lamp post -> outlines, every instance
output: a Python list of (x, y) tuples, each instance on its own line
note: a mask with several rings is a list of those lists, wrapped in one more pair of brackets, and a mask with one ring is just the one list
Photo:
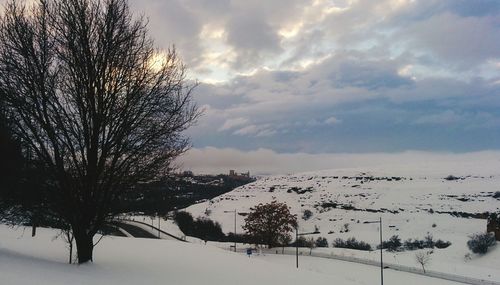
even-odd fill
[(224, 213), (234, 213), (234, 252), (236, 252), (236, 243), (237, 245), (236, 238), (236, 216), (237, 212), (236, 209), (232, 211), (224, 211)]
[(298, 230), (298, 226), (294, 229), (296, 229), (296, 238), (295, 242), (296, 252), (296, 268), (298, 268), (298, 264), (299, 260), (298, 255), (298, 237), (301, 236), (314, 234), (318, 234), (320, 233), (319, 231), (304, 233), (299, 233)]
[(382, 219), (380, 216), (379, 221), (365, 221), (364, 224), (379, 223), (380, 241), (380, 267), (381, 285), (383, 285), (384, 284), (383, 279), (383, 246), (382, 227)]
[(160, 229), (161, 225), (160, 224), (160, 216), (158, 213), (158, 238), (160, 239), (161, 238)]

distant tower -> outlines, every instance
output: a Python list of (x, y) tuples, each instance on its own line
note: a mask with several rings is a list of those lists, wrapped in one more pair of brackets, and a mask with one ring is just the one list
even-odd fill
[(230, 176), (236, 176), (236, 174), (235, 170), (230, 170), (229, 173)]

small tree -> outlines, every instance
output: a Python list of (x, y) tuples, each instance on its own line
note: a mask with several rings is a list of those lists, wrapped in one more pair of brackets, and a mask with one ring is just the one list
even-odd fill
[(307, 246), (310, 250), (310, 255), (312, 255), (312, 250), (316, 247), (316, 243), (313, 237), (311, 237), (307, 239)]
[(345, 232), (345, 233), (349, 232), (349, 225), (350, 224), (346, 223), (345, 224), (344, 223), (341, 231)]
[(496, 242), (494, 234), (490, 233), (477, 233), (470, 236), (470, 240), (466, 244), (473, 253), (481, 254), (485, 254), (488, 250), (488, 248), (496, 244)]
[(425, 266), (430, 262), (431, 258), (432, 251), (420, 251), (416, 253), (415, 254), (415, 258), (417, 262), (421, 265), (424, 273), (426, 273)]
[(296, 215), (291, 214), (288, 206), (284, 203), (280, 203), (276, 201), (266, 204), (260, 204), (252, 208), (251, 211), (245, 219), (245, 223), (243, 228), (256, 244), (264, 244), (270, 247), (285, 244), (290, 240), (290, 234), (297, 225), (297, 219)]
[[(392, 251), (398, 251), (402, 245), (401, 240), (398, 235), (393, 235), (388, 241), (384, 241), (382, 244), (382, 248), (385, 249), (386, 249), (391, 252)], [(379, 245), (378, 249), (380, 247)]]

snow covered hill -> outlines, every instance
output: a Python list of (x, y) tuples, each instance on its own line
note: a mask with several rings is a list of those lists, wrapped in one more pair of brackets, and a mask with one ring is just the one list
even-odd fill
[[(301, 232), (309, 232), (319, 228), (320, 234), (313, 237), (323, 236), (331, 243), (334, 239), (354, 237), (369, 243), (374, 247), (379, 243), (378, 224), (367, 224), (363, 222), (383, 219), (383, 233), (386, 240), (393, 235), (397, 235), (404, 241), (411, 238), (423, 239), (429, 233), (436, 239), (441, 239), (453, 243), (449, 248), (434, 250), (433, 257), (434, 261), (430, 265), (433, 270), (452, 273), (459, 272), (475, 277), (493, 280), (500, 280), (500, 251), (498, 247), (485, 256), (466, 256), (469, 252), (466, 246), (469, 234), (486, 231), (486, 219), (480, 219), (482, 212), (500, 211), (500, 164), (497, 160), (487, 164), (453, 163), (428, 164), (404, 164), (379, 167), (329, 170), (290, 175), (266, 177), (206, 202), (185, 209), (195, 216), (206, 216), (221, 223), (225, 232), (233, 232), (234, 218), (231, 213), (224, 212), (236, 209), (240, 214), (237, 220), (237, 231), (241, 232), (245, 214), (255, 205), (273, 201), (286, 202), (299, 218), (299, 228)], [(414, 251), (388, 254), (387, 261), (416, 267)], [(348, 254), (370, 258), (378, 258), (375, 254), (350, 250)], [(313, 212), (310, 218), (303, 217), (306, 210)], [(329, 249), (344, 252), (339, 249)]]

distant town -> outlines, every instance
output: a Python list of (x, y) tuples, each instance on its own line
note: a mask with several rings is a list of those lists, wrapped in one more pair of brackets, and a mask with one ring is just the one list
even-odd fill
[(190, 205), (208, 200), (241, 186), (255, 181), (256, 179), (250, 175), (249, 171), (241, 173), (234, 170), (229, 170), (228, 174), (219, 174), (215, 175), (205, 174), (196, 174), (189, 170), (185, 170), (177, 173), (173, 173), (165, 178), (156, 181), (152, 181), (138, 185), (139, 191), (131, 191), (123, 200), (119, 210), (127, 212), (140, 212), (150, 215), (162, 214), (172, 210), (182, 209)]

